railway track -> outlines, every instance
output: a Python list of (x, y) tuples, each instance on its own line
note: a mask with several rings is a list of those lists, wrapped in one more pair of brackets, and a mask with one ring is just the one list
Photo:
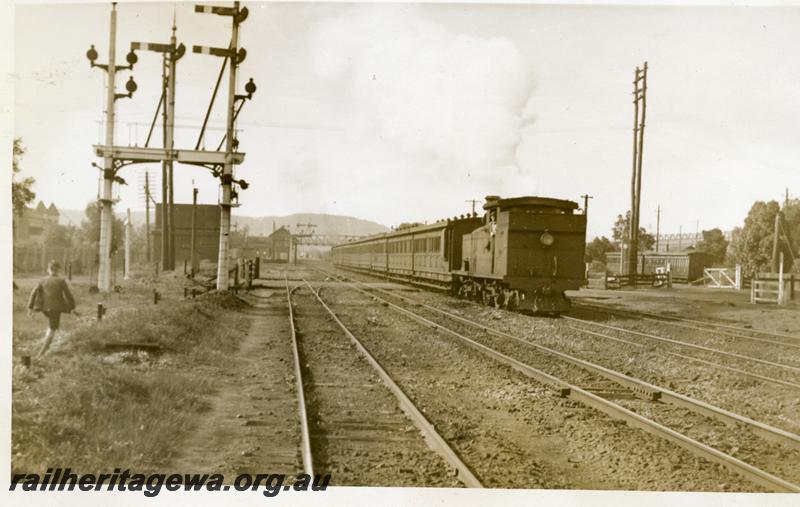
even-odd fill
[[(468, 345), (534, 379), (558, 390), (562, 396), (570, 398), (667, 440), (711, 461), (722, 465), (768, 490), (800, 492), (800, 487), (666, 426), (635, 412), (637, 404), (615, 402), (528, 364), (487, 344), (485, 338), (470, 338), (462, 333), (379, 296), (375, 292), (387, 294), (411, 304), (416, 308), (422, 308), (484, 332), (548, 354), (572, 365), (579, 366), (595, 375), (614, 382), (622, 386), (634, 395), (672, 404), (696, 415), (730, 424), (741, 424), (757, 435), (781, 442), (781, 445), (797, 448), (800, 441), (798, 436), (718, 408), (711, 405), (641, 381), (568, 355), (520, 339), (511, 335), (429, 305), (380, 289), (365, 290), (356, 283), (349, 284), (355, 289), (400, 313), (423, 324), (434, 328), (460, 340)], [(595, 391), (609, 396), (607, 388), (592, 386)], [(587, 381), (572, 374), (573, 379)]]
[[(658, 348), (653, 351), (660, 355), (668, 356), (709, 366), (715, 369), (726, 371), (735, 375), (754, 379), (794, 390), (800, 390), (800, 383), (750, 371), (701, 358)], [(567, 326), (573, 330), (591, 336), (621, 343), (642, 349), (649, 347), (643, 343), (613, 336), (601, 333), (584, 328), (573, 326)], [(584, 321), (590, 324), (596, 324), (589, 321)]]
[[(468, 487), (482, 487), (481, 482), (380, 364), (323, 300), (309, 282), (301, 278), (300, 283), (291, 288), (287, 277), (285, 283), (294, 355), (294, 369), (302, 438), (301, 452), (306, 473), (322, 469), (331, 472), (346, 484), (363, 485), (367, 476), (370, 485), (456, 486), (455, 478)], [(338, 333), (331, 328), (331, 321), (339, 328)], [(414, 427), (422, 433), (426, 447)]]
[(676, 346), (682, 348), (690, 349), (712, 354), (730, 359), (734, 359), (742, 361), (770, 367), (771, 370), (776, 370), (796, 374), (800, 374), (800, 367), (774, 361), (767, 360), (750, 355), (733, 352), (676, 339), (629, 329), (623, 327), (600, 323), (585, 319), (563, 315), (559, 318), (572, 322), (576, 322), (582, 324), (621, 332)]
[[(562, 315), (563, 319), (585, 325), (598, 327), (639, 336), (658, 342), (707, 354), (719, 356), (727, 360), (753, 363), (761, 371), (752, 371), (711, 360), (659, 348), (657, 353), (713, 367), (737, 375), (765, 382), (785, 388), (800, 390), (800, 367), (727, 351), (674, 339), (658, 336), (652, 333), (645, 333), (568, 316)], [(635, 341), (601, 333), (573, 325), (571, 329), (594, 337), (618, 342), (644, 349), (648, 345)], [(394, 277), (384, 277), (425, 289), (432, 288), (429, 284), (420, 283)], [(377, 275), (359, 269), (343, 268), (349, 271), (372, 277)], [(435, 287), (440, 291), (445, 291), (440, 287)]]
[[(646, 320), (663, 323), (681, 328), (712, 332), (731, 337), (757, 341), (764, 343), (800, 348), (800, 336), (772, 331), (761, 330), (716, 322), (646, 312), (621, 309), (581, 302), (577, 305), (584, 307), (607, 312), (614, 314), (633, 315)], [(769, 337), (773, 339), (767, 339), (750, 336), (746, 333)], [(790, 341), (781, 341), (776, 339), (785, 339)]]

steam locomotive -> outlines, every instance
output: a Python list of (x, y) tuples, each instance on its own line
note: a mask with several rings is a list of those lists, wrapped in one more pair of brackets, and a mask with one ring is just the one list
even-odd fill
[(579, 288), (585, 281), (584, 256), (586, 229), (586, 216), (576, 212), (579, 204), (566, 200), (529, 196), (503, 199), (497, 196), (487, 196), (482, 219), (476, 215), (443, 220), (430, 224), (405, 224), (390, 232), (332, 247), (332, 260), (335, 266), (440, 289), (448, 289), (454, 295), (497, 307), (543, 313), (557, 313), (569, 310), (570, 303), (563, 292)]

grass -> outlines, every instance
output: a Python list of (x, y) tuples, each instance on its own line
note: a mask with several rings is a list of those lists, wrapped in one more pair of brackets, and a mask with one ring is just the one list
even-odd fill
[[(29, 371), (18, 366), (13, 371), (12, 426), (12, 472), (17, 473), (40, 473), (49, 467), (67, 467), (86, 473), (108, 472), (119, 466), (144, 473), (164, 470), (179, 449), (184, 435), (191, 431), (200, 415), (209, 409), (208, 398), (214, 387), (210, 369), (225, 366), (229, 356), (237, 350), (248, 321), (236, 317), (237, 300), (228, 296), (216, 295), (192, 301), (171, 301), (167, 304), (135, 306), (119, 312), (100, 322), (77, 322), (66, 341), (35, 363)], [(153, 342), (162, 345), (162, 354), (129, 351), (111, 352), (102, 346), (109, 342)]]

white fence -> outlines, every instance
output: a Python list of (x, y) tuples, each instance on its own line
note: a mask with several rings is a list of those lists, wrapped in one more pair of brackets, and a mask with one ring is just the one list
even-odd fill
[(739, 264), (734, 268), (704, 268), (704, 273), (703, 278), (704, 286), (711, 288), (729, 289), (742, 290), (742, 285), (741, 266)]

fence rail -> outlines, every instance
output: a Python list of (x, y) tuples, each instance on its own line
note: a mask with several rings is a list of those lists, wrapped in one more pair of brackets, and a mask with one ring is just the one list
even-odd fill
[(625, 287), (647, 286), (656, 287), (672, 287), (672, 278), (671, 273), (667, 272), (663, 273), (642, 273), (634, 275), (628, 274), (617, 274), (611, 273), (607, 272), (589, 272), (587, 275), (587, 287), (593, 289), (617, 289)]
[(711, 288), (716, 288), (742, 290), (742, 278), (741, 265), (736, 265), (736, 268), (704, 268), (704, 273), (703, 280), (704, 286)]

